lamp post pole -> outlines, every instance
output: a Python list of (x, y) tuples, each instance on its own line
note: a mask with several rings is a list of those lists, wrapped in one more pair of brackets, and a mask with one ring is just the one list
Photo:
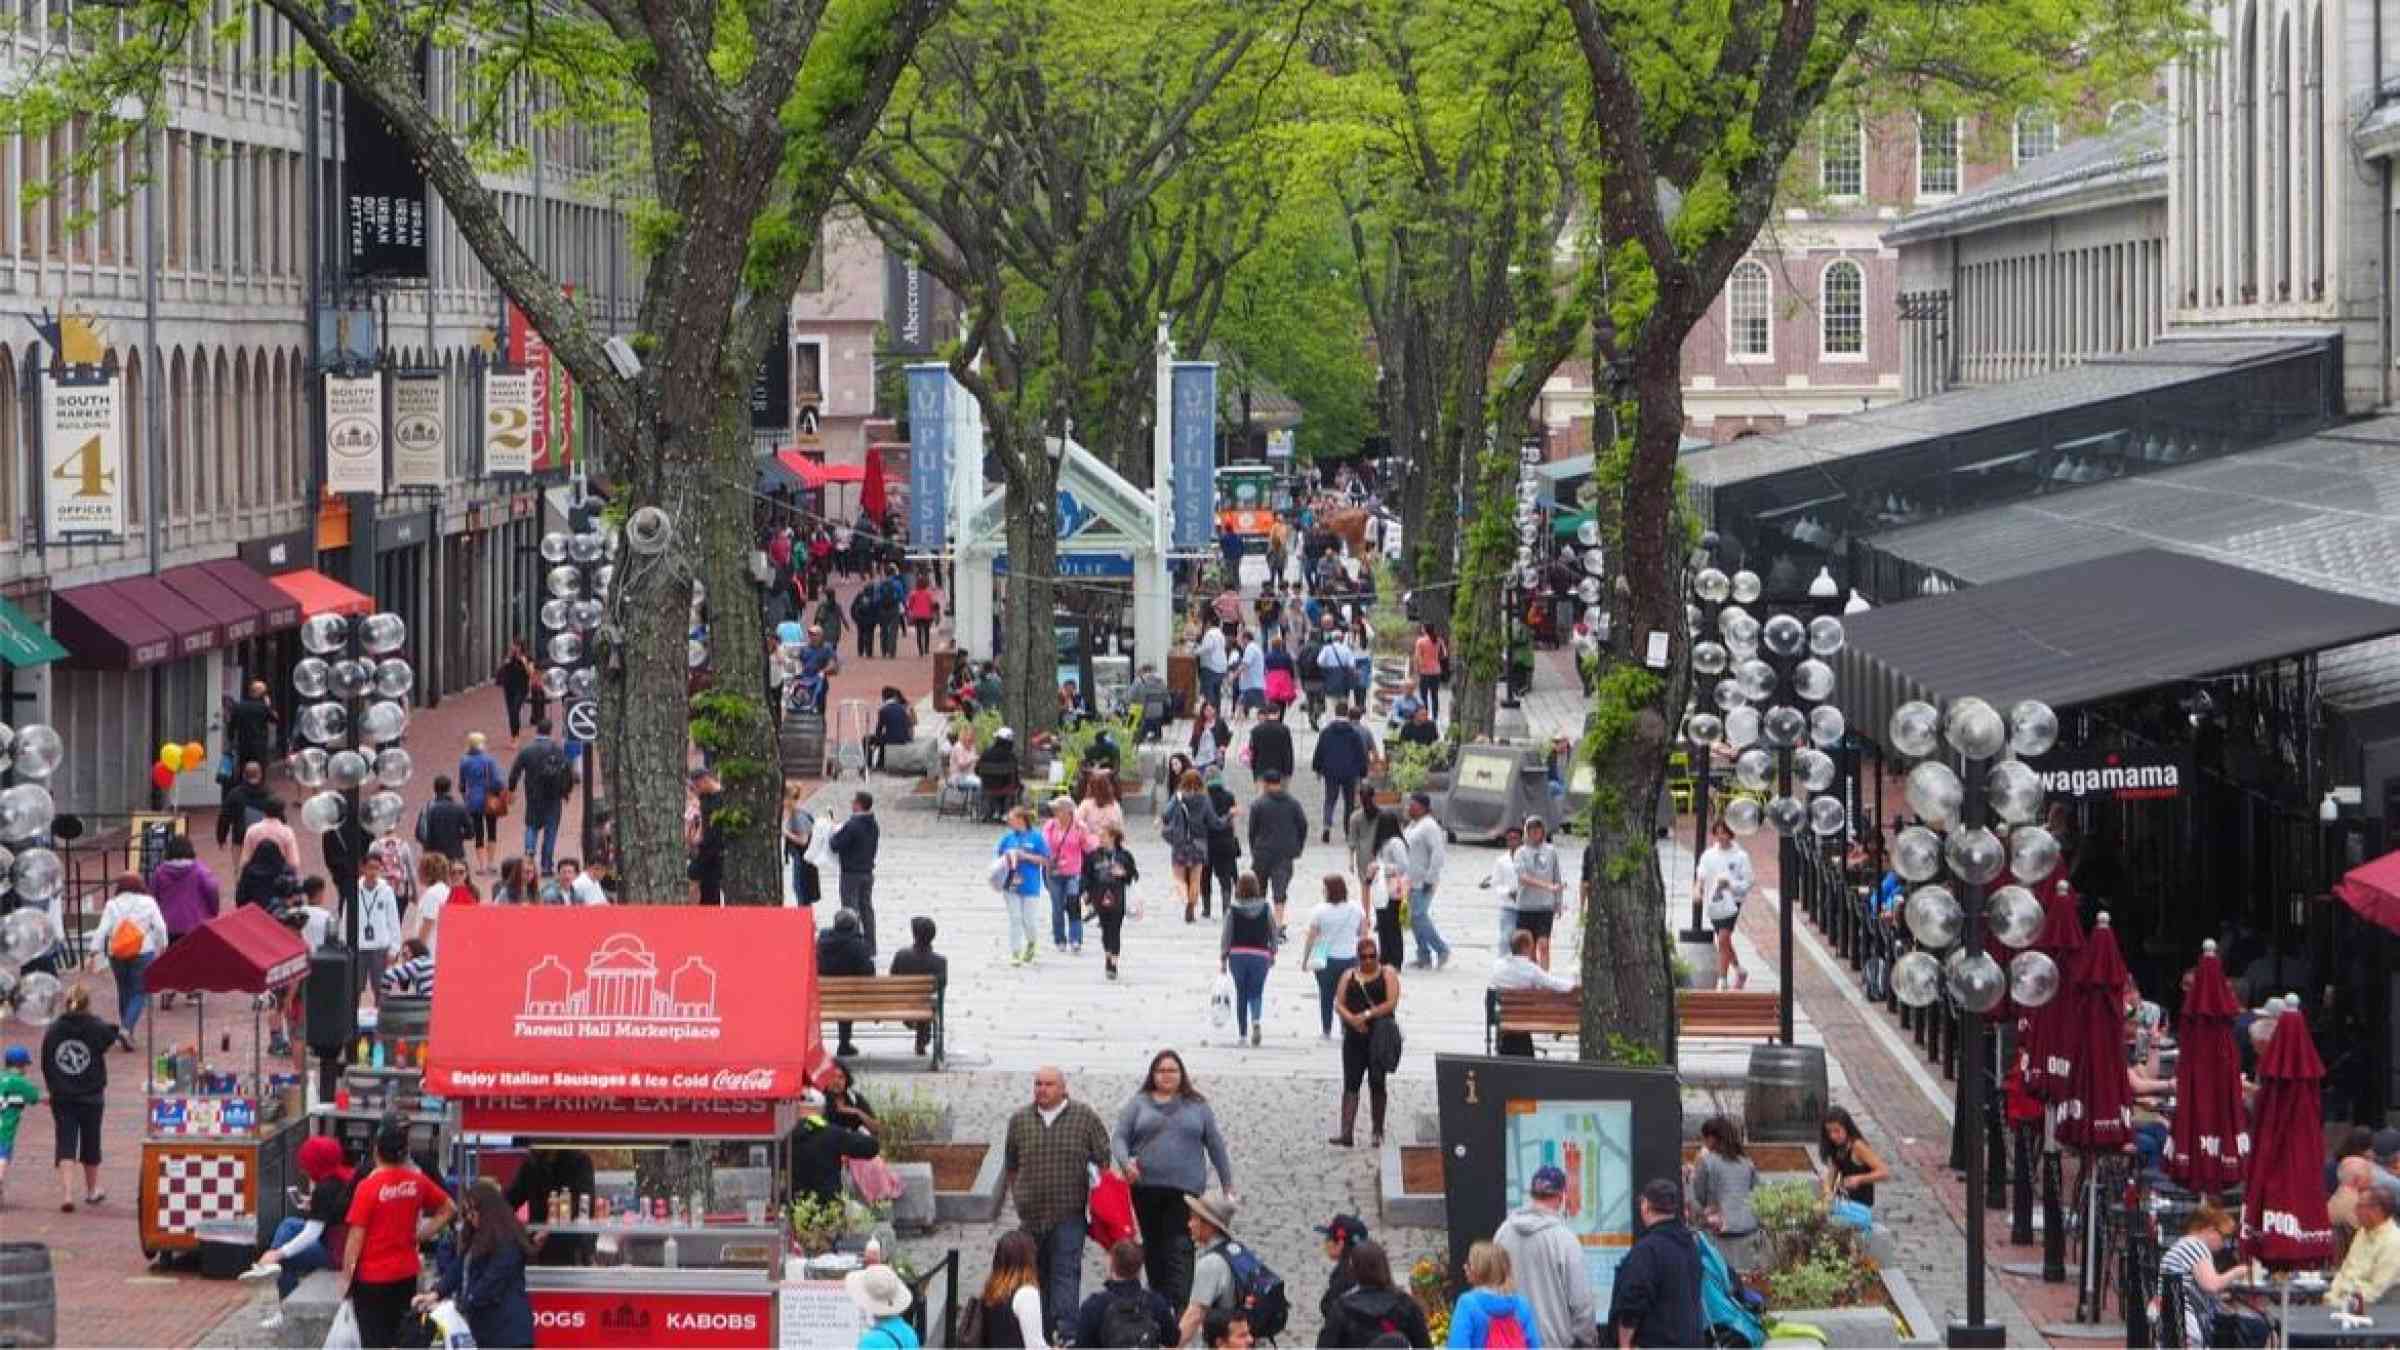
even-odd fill
[[(1996, 1350), (2005, 1345), (2004, 1328), (1986, 1320), (1986, 1131), (1981, 1123), (1991, 1108), (1986, 1059), (1986, 1014), (1964, 1010), (1961, 1067), (1966, 1177), (1966, 1319), (1948, 1327), (1947, 1344), (1952, 1347), (1989, 1347)], [(1964, 911), (1960, 951), (1983, 953), (1987, 883), (1960, 880), (1964, 882), (1959, 899)], [(1970, 830), (1986, 825), (1987, 759), (1968, 757), (1965, 761), (1962, 819)]]

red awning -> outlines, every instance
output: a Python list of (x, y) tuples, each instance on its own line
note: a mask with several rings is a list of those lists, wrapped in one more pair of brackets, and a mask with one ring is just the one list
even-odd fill
[(263, 631), (265, 614), (246, 597), (235, 592), (202, 567), (192, 565), (169, 569), (159, 575), (158, 580), (169, 590), (204, 612), (216, 616), (221, 625), (223, 641), (229, 644), (249, 639)]
[(145, 974), (145, 986), (150, 993), (175, 992), (264, 993), (283, 988), (307, 974), (309, 955), (302, 937), (256, 905), (243, 905), (214, 919), (179, 940), (152, 963)]
[(68, 589), (53, 593), (52, 631), (70, 651), (70, 663), (84, 668), (133, 670), (204, 653), (221, 645), (223, 628), (202, 608), (153, 577), (144, 576)]
[(433, 1092), (454, 1097), (549, 1096), (738, 1100), (797, 1097), (824, 1058), (815, 984), (814, 921), (804, 909), (632, 905), (580, 907), (474, 906), (444, 914), (426, 1079)]
[(298, 602), (244, 562), (229, 558), (198, 564), (198, 568), (208, 573), (229, 590), (246, 600), (262, 614), (261, 632), (270, 634), (297, 627), (303, 615)]
[(785, 449), (778, 452), (777, 461), (808, 490), (817, 490), (834, 483), (860, 483), (865, 479), (864, 465), (845, 463), (825, 463), (807, 456), (797, 449)]
[(272, 584), (295, 600), (304, 614), (310, 617), (325, 613), (333, 613), (352, 617), (363, 616), (373, 612), (375, 607), (373, 599), (313, 569), (299, 569), (291, 572), (278, 574), (270, 579)]

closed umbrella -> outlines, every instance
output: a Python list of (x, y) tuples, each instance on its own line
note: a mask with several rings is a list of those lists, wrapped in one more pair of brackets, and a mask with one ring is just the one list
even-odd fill
[(2260, 1088), (2246, 1186), (2241, 1242), (2244, 1254), (2279, 1269), (2318, 1268), (2333, 1259), (2334, 1240), (2322, 1178), (2324, 1142), (2320, 1084), (2325, 1070), (2303, 1015), (2290, 1009), (2276, 1019), (2274, 1031), (2259, 1063)]
[(2045, 910), (2043, 929), (2032, 948), (2050, 955), (2067, 986), (2060, 995), (2023, 1018), (2023, 1089), (2030, 1095), (2042, 1101), (2056, 1101), (2065, 1092), (2074, 1057), (2061, 1030), (2069, 1025), (2073, 1003), (2071, 978), (2085, 940), (2074, 890), (2065, 878), (2063, 866), (2034, 889)]
[(2054, 1100), (2057, 1107), (2056, 1139), (2063, 1145), (2084, 1150), (2115, 1150), (2131, 1140), (2130, 1084), (2122, 1032), (2124, 1016), (2123, 992), (2129, 978), (2107, 916), (2104, 912), (2075, 960), (2067, 991), (2068, 1017), (2058, 1029), (2059, 1041), (2051, 1065), (2056, 1072), (2058, 1049), (2068, 1058), (2064, 1089)]
[(860, 509), (862, 518), (880, 524), (888, 510), (886, 474), (880, 449), (871, 447), (866, 452), (860, 496)]
[(2231, 1025), (2241, 1009), (2224, 975), (2214, 941), (2205, 944), (2179, 1017), (2179, 1055), (2176, 1070), (2176, 1109), (2164, 1155), (2165, 1171), (2176, 1181), (2195, 1190), (2214, 1191), (2229, 1188), (2244, 1179), (2253, 1141), (2243, 1118), (2239, 1055)]

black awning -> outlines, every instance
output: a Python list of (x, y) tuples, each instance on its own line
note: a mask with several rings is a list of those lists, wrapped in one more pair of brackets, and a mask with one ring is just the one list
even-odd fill
[(2400, 633), (2400, 607), (2341, 594), (2192, 555), (2146, 548), (1850, 615), (1835, 697), (1856, 732), (1881, 742), (1894, 706), (1914, 698), (1935, 703), (1972, 694), (2002, 709), (2023, 698), (2039, 699), (2060, 710), (2254, 665)]

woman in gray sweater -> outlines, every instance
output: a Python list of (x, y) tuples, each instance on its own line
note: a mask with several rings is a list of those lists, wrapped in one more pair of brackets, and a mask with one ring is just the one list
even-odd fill
[(1122, 1108), (1112, 1135), (1112, 1150), (1119, 1173), (1130, 1183), (1135, 1215), (1141, 1234), (1149, 1286), (1179, 1310), (1187, 1302), (1194, 1274), (1194, 1251), (1188, 1231), (1186, 1197), (1203, 1193), (1211, 1165), (1229, 1198), (1235, 1195), (1228, 1152), (1211, 1107), (1195, 1088), (1177, 1051), (1163, 1049), (1152, 1060), (1143, 1086)]
[(1701, 1125), (1701, 1148), (1693, 1164), (1687, 1191), (1696, 1227), (1708, 1232), (1735, 1273), (1756, 1269), (1761, 1263), (1759, 1224), (1750, 1198), (1759, 1178), (1755, 1162), (1746, 1156), (1739, 1127), (1727, 1117), (1715, 1115)]

